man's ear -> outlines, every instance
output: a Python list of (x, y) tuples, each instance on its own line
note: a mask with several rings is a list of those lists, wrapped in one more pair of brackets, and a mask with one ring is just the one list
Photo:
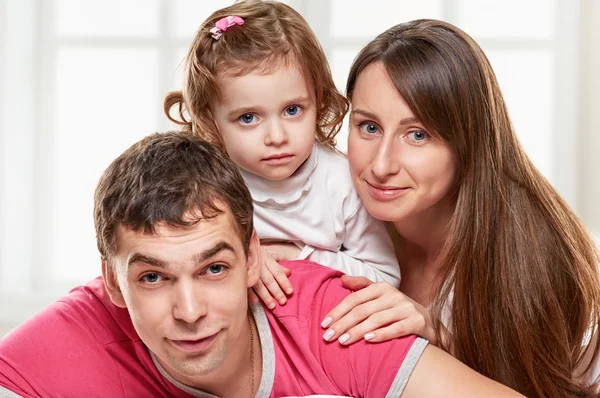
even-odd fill
[(124, 297), (118, 284), (117, 278), (114, 267), (108, 262), (106, 258), (101, 257), (102, 267), (102, 274), (105, 288), (113, 304), (121, 308), (126, 308)]
[(247, 270), (248, 274), (247, 283), (247, 287), (249, 288), (253, 286), (257, 283), (260, 276), (260, 270), (262, 262), (260, 245), (260, 241), (256, 232), (254, 229), (252, 236), (250, 240), (247, 259)]

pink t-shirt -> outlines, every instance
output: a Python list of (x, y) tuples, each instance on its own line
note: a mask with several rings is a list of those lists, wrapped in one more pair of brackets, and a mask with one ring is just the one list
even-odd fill
[[(16, 329), (0, 341), (0, 397), (10, 396), (8, 390), (24, 397), (190, 397), (207, 397), (211, 395), (176, 383), (153, 359), (135, 331), (127, 311), (113, 305), (106, 292), (101, 278), (97, 278), (87, 285), (73, 289), (69, 294), (44, 310)], [(263, 355), (263, 373), (258, 396), (265, 397), (296, 396), (318, 394), (383, 397), (391, 391), (391, 396), (399, 396), (427, 342), (413, 336), (379, 344), (357, 343), (345, 348), (336, 342), (326, 343), (322, 338), (323, 331), (319, 325), (325, 314), (345, 297), (348, 293), (339, 280), (340, 273), (307, 261), (295, 261), (283, 263), (292, 269), (291, 281), (296, 291), (286, 305), (277, 307), (272, 313), (261, 306), (254, 306), (253, 311), (259, 331)]]

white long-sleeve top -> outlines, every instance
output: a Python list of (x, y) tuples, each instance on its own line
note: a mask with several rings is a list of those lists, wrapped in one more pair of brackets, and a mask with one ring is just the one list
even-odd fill
[(373, 218), (366, 210), (352, 184), (347, 159), (341, 154), (315, 143), (311, 154), (301, 167), (290, 177), (281, 181), (271, 181), (241, 169), (241, 173), (252, 195), (254, 207), (254, 225), (261, 241), (289, 241), (297, 244), (302, 249), (298, 259), (306, 259), (354, 276), (364, 276), (374, 281), (386, 281), (398, 288), (400, 280), (400, 271), (391, 240), (383, 223)]

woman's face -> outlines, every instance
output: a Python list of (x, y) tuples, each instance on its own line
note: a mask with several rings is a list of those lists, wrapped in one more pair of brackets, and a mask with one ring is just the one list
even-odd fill
[(382, 62), (374, 62), (366, 67), (358, 76), (352, 98), (352, 105), (348, 146), (348, 155), (353, 181), (358, 192), (370, 214), (381, 220), (396, 222), (412, 219), (417, 215), (417, 222), (425, 213), (435, 215), (437, 210), (447, 209), (450, 201), (449, 194), (454, 181), (456, 166), (453, 154), (449, 146), (440, 139), (433, 137), (416, 118), (394, 85)]

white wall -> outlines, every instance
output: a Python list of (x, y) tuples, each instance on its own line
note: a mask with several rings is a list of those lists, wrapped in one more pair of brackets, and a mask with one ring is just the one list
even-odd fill
[(581, 13), (582, 17), (581, 32), (581, 73), (580, 77), (581, 97), (581, 129), (579, 166), (581, 170), (577, 208), (578, 212), (587, 225), (596, 235), (600, 237), (600, 0), (583, 0)]

